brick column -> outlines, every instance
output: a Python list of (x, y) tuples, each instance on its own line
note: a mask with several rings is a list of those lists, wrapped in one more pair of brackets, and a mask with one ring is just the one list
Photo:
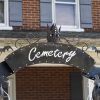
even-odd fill
[(92, 6), (93, 20), (93, 30), (96, 32), (100, 32), (100, 0), (92, 0), (93, 2), (92, 1)]
[(23, 0), (23, 24), (22, 29), (30, 30), (34, 30), (39, 29), (40, 25), (40, 0)]

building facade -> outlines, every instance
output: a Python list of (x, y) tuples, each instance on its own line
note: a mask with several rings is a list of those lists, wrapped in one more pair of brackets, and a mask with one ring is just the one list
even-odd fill
[[(54, 23), (56, 24), (58, 28), (61, 27), (61, 31), (64, 32), (70, 31), (71, 32), (84, 32), (83, 34), (86, 32), (100, 32), (100, 0), (0, 0), (0, 29), (2, 33), (2, 30), (23, 31), (41, 31), (46, 29), (47, 25), (51, 25)], [(88, 95), (91, 94), (91, 83), (93, 86), (93, 81), (88, 84), (90, 80), (86, 78), (82, 77), (81, 72), (79, 69), (72, 67), (63, 65), (53, 64), (41, 64), (43, 65), (39, 65), (28, 67), (23, 70), (21, 70), (14, 75), (10, 77), (10, 82), (8, 82), (8, 84), (7, 91), (11, 99), (12, 100), (91, 100), (91, 96)], [(3, 100), (9, 100), (6, 94), (5, 93), (5, 97), (1, 99)], [(87, 87), (90, 85), (90, 88)]]
[(40, 30), (46, 26), (51, 24), (54, 23), (55, 23), (59, 26), (57, 27), (61, 26), (62, 31), (72, 31), (81, 32), (85, 31), (94, 32), (99, 32), (100, 27), (99, 22), (100, 24), (100, 17), (99, 12), (100, 14), (99, 7), (100, 1), (98, 0), (47, 0), (49, 1), (43, 0), (7, 0), (3, 0), (1, 1), (0, 2), (0, 18), (0, 30)]

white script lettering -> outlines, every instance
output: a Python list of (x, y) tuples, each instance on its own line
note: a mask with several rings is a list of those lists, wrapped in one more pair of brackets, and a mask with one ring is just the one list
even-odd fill
[[(58, 49), (57, 49), (53, 51), (52, 50), (50, 51), (41, 51), (43, 52), (37, 51), (37, 49), (38, 48), (34, 47), (29, 51), (28, 57), (29, 61), (35, 61), (33, 60), (38, 59), (42, 57), (48, 57), (53, 56), (55, 58), (60, 58), (65, 59), (65, 62), (69, 62), (72, 58), (73, 57), (76, 55), (76, 51), (67, 51), (63, 53), (63, 52)], [(34, 55), (32, 58), (31, 55)]]

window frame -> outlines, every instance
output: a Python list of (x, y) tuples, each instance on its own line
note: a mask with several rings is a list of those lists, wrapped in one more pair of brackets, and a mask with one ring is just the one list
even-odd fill
[[(0, 23), (0, 26), (4, 26), (4, 23)], [(4, 0), (0, 0), (1, 1), (4, 3), (4, 6), (5, 8), (5, 4)], [(5, 17), (4, 20), (5, 22)], [(5, 11), (4, 10), (4, 12), (5, 12)]]
[(12, 27), (9, 26), (9, 4), (8, 0), (1, 0), (4, 1), (4, 23), (0, 23), (0, 30), (12, 30)]
[[(63, 2), (60, 1), (52, 0), (52, 23), (56, 23), (56, 14), (55, 16), (56, 12), (55, 14), (56, 10), (56, 4), (70, 4), (71, 6), (71, 4), (75, 5), (75, 21), (76, 25), (75, 26), (61, 25), (62, 29), (61, 27), (61, 31), (76, 31), (81, 32), (79, 31), (84, 31), (84, 29), (81, 29), (80, 24), (80, 7), (79, 3), (80, 5), (79, 0), (75, 0), (75, 2), (67, 2), (61, 1)], [(56, 26), (60, 27), (60, 25), (58, 25)]]

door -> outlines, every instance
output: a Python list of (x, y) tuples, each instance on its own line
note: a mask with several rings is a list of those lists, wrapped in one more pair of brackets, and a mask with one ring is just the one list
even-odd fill
[(82, 81), (82, 77), (80, 72), (71, 72), (70, 75), (70, 82), (71, 88), (71, 92), (70, 97), (71, 95), (71, 100), (83, 100), (83, 88)]

